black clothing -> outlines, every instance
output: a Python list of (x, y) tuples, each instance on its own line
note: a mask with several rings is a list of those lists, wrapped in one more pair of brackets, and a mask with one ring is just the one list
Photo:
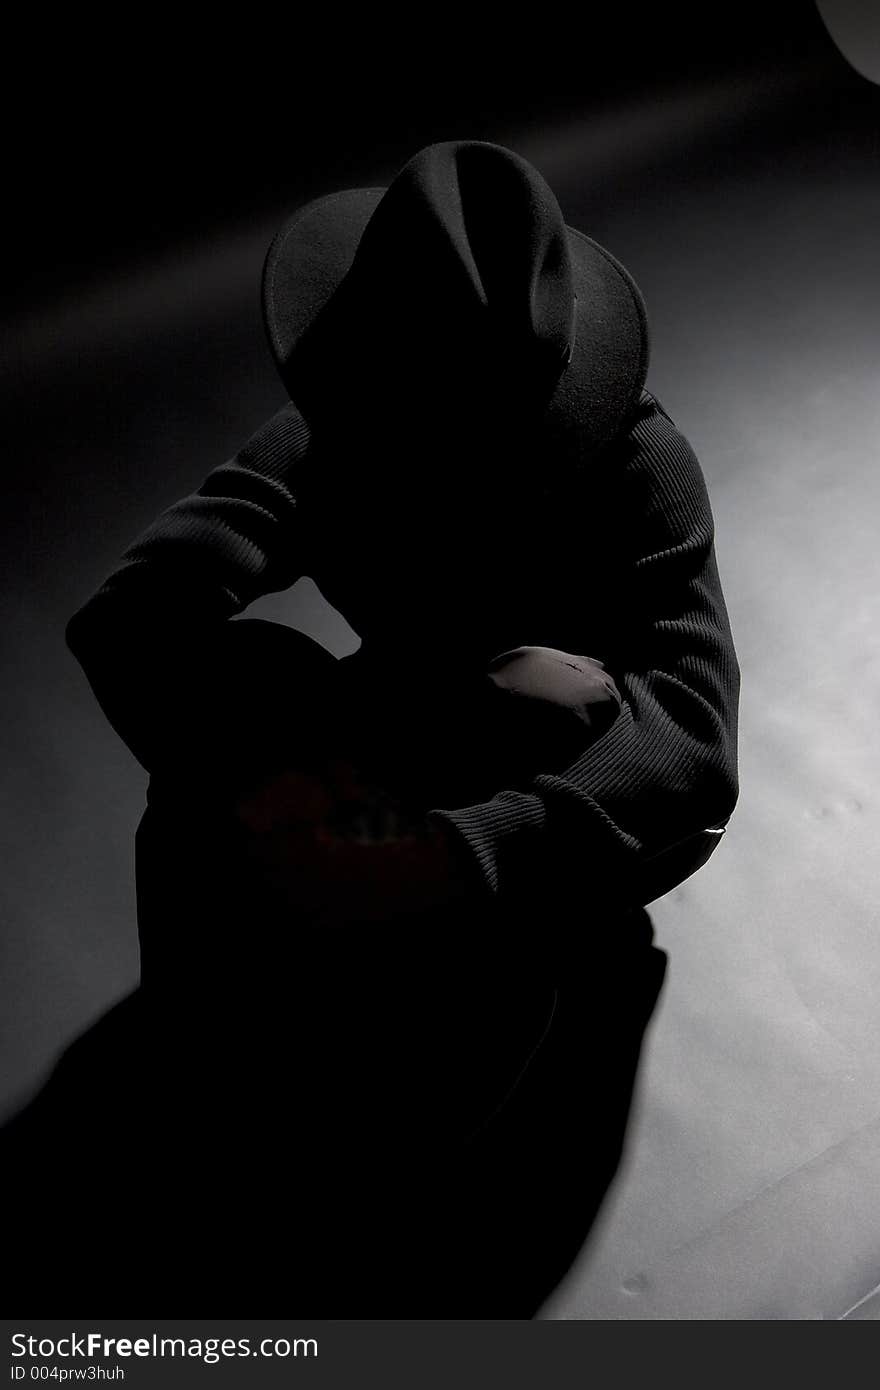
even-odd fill
[[(301, 757), (293, 702), (302, 697), (294, 660), (285, 680), (261, 680), (259, 646), (283, 669), (289, 630), (274, 624), (258, 634), (228, 622), (256, 598), (309, 574), (364, 639), (361, 660), (384, 680), (385, 728), (424, 787), (422, 797), (439, 819), (454, 830), (486, 896), (515, 899), (549, 851), (555, 867), (617, 903), (631, 901), (642, 859), (687, 834), (729, 818), (737, 798), (736, 744), (739, 672), (714, 552), (714, 522), (702, 472), (692, 448), (647, 390), (631, 425), (559, 502), (513, 510), (501, 494), (473, 515), (469, 491), (441, 511), (457, 531), (439, 534), (407, 511), (367, 510), (367, 489), (347, 497), (348, 474), (327, 459), (309, 467), (308, 429), (292, 404), (281, 409), (233, 459), (213, 471), (195, 494), (171, 506), (127, 551), (121, 565), (68, 624), (68, 639), (110, 721), (152, 776), (201, 785), (284, 764), (278, 731), (287, 728)], [(525, 641), (602, 658), (624, 697), (623, 711), (607, 732), (568, 766), (477, 801), (471, 784), (453, 805), (443, 799), (467, 777), (474, 746), (443, 737), (455, 697), (469, 701), (495, 653)], [(425, 685), (414, 708), (407, 693), (422, 678), (436, 690), (435, 708), (425, 705)], [(431, 732), (443, 751), (411, 735), (436, 713)], [(492, 529), (493, 505), (507, 530)], [(370, 469), (382, 473), (380, 445)]]
[[(647, 391), (631, 427), (564, 499), (524, 512), (498, 507), (506, 528), (499, 537), (463, 505), (463, 544), (437, 545), (430, 532), (375, 529), (326, 468), (319, 474), (300, 415), (287, 405), (239, 453), (152, 524), (68, 627), (68, 639), (109, 719), (150, 775), (148, 806), (136, 836), (142, 987), (73, 1048), (54, 1083), (12, 1130), (6, 1153), (34, 1154), (33, 1137), (80, 1113), (84, 1086), (116, 1098), (96, 1120), (90, 1150), (97, 1164), (70, 1168), (106, 1215), (112, 1198), (138, 1212), (145, 1233), (143, 1261), (125, 1264), (130, 1285), (149, 1284), (167, 1245), (169, 1302), (177, 1313), (194, 1286), (204, 1312), (284, 1309), (327, 1315), (530, 1316), (577, 1250), (616, 1164), (640, 1040), (662, 982), (663, 963), (640, 905), (639, 870), (648, 855), (730, 815), (737, 797), (736, 725), (739, 673), (715, 562), (711, 508), (694, 452)], [(234, 795), (283, 767), (317, 767), (336, 752), (364, 760), (451, 836), (473, 888), (458, 910), (328, 935), (284, 918), (242, 860), (229, 808)], [(602, 658), (624, 698), (616, 720), (578, 750), (520, 749), (507, 769), (484, 676), (495, 653), (528, 641)], [(235, 617), (260, 594), (286, 587), (307, 573), (362, 634), (361, 650), (340, 663), (287, 627)], [(349, 1222), (369, 1254), (363, 1280), (346, 1292), (339, 1275), (357, 1255), (358, 1238), (337, 1249)], [(92, 1261), (83, 1287), (112, 1288), (100, 1263)], [(269, 1269), (270, 1230), (278, 1233), (285, 1274)], [(289, 1192), (303, 1195), (304, 1209), (281, 1209)]]
[[(337, 460), (315, 443), (294, 405), (283, 407), (239, 452), (145, 530), (95, 596), (70, 620), (67, 636), (110, 720), (151, 775), (148, 807), (136, 841), (144, 984), (222, 996), (221, 980), (250, 980), (258, 994), (308, 977), (313, 994), (328, 980), (328, 1011), (354, 1010), (369, 977), (370, 1036), (381, 1018), (391, 1037), (408, 1036), (425, 1067), (429, 1054), (459, 1100), (469, 1092), (477, 1111), (503, 1094), (546, 1022), (555, 979), (592, 940), (604, 913), (639, 906), (640, 861), (660, 848), (730, 815), (736, 795), (735, 737), (739, 675), (714, 556), (712, 515), (701, 471), (691, 448), (647, 391), (629, 431), (582, 479), (582, 527), (571, 534), (573, 497), (560, 498), (555, 516), (499, 496), (494, 531), (470, 492), (445, 504), (383, 489), (383, 467), (402, 485), (397, 450)], [(232, 796), (262, 775), (341, 751), (375, 765), (377, 774), (450, 834), (474, 887), (457, 913), (375, 929), (309, 933), (279, 916), (242, 859), (229, 813)], [(603, 658), (621, 693), (624, 705), (606, 731), (560, 754), (539, 737), (533, 760), (493, 732), (504, 711), (485, 675), (494, 654), (524, 641)], [(307, 572), (363, 635), (360, 651), (340, 663), (284, 625), (230, 620), (260, 594), (285, 587)], [(354, 481), (369, 468), (369, 488)]]

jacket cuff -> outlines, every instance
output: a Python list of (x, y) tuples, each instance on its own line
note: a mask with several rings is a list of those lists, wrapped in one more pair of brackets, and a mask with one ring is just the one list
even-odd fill
[(468, 807), (452, 809), (435, 809), (428, 812), (426, 819), (445, 828), (468, 868), (475, 887), (481, 895), (496, 898), (511, 887), (510, 876), (501, 865), (516, 856), (532, 867), (548, 815), (541, 798), (534, 794), (506, 790), (498, 793), (488, 801)]
[(237, 463), (269, 479), (280, 481), (285, 480), (292, 463), (304, 457), (307, 452), (311, 438), (311, 429), (294, 404), (290, 400), (253, 434), (237, 455)]

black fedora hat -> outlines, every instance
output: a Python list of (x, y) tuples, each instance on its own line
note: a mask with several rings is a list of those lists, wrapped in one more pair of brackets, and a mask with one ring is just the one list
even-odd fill
[(367, 403), (375, 412), (416, 410), (430, 400), (484, 402), (488, 419), (502, 411), (513, 424), (536, 418), (555, 461), (585, 462), (612, 440), (638, 402), (647, 373), (649, 345), (644, 299), (629, 273), (613, 255), (583, 233), (566, 225), (556, 197), (538, 171), (514, 151), (482, 141), (449, 141), (425, 147), (403, 166), (388, 188), (356, 188), (317, 198), (296, 211), (281, 227), (266, 254), (262, 285), (263, 315), (272, 352), (287, 392), (309, 421)]

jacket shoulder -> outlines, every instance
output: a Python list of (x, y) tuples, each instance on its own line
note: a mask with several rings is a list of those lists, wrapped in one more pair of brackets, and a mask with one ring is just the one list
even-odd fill
[(636, 418), (640, 419), (658, 413), (666, 418), (674, 426), (674, 421), (657, 396), (651, 391), (643, 387), (636, 413)]

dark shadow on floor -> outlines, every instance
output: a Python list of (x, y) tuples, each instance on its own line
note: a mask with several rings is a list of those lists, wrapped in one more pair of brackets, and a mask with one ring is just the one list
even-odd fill
[(585, 953), (580, 969), (559, 985), (551, 1026), (512, 1096), (468, 1145), (437, 1157), (409, 1144), (403, 1111), (376, 1125), (382, 1106), (364, 1092), (339, 1105), (339, 1055), (355, 1056), (359, 1040), (352, 1032), (328, 1068), (299, 1066), (244, 1008), (221, 1039), (194, 1003), (185, 1026), (141, 989), (128, 996), (69, 1048), (40, 1095), (2, 1130), (3, 1184), (11, 1212), (4, 1244), (10, 1298), (48, 1310), (124, 1312), (146, 1297), (168, 1315), (231, 1311), (350, 1317), (532, 1317), (573, 1264), (619, 1161), (643, 1034), (662, 986), (667, 957), (653, 945), (647, 912), (612, 924), (627, 929), (626, 946)]

